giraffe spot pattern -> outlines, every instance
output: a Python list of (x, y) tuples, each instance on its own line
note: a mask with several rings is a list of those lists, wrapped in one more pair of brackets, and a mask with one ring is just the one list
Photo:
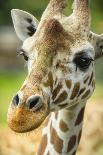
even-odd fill
[(61, 153), (62, 153), (63, 144), (63, 140), (59, 137), (56, 131), (52, 126), (52, 122), (51, 124), (50, 130), (51, 132), (51, 143), (53, 144), (54, 148), (56, 151), (56, 152)]
[(62, 87), (61, 81), (53, 91), (52, 96), (53, 101), (54, 100), (60, 91)]
[(89, 41), (93, 40), (93, 36), (91, 32), (88, 37)]
[(57, 83), (57, 79), (58, 81), (57, 76), (54, 83), (56, 86)]
[(47, 144), (47, 135), (43, 135), (41, 142), (41, 143), (40, 147), (38, 151), (38, 155), (43, 155), (45, 151)]
[(53, 77), (52, 72), (49, 72), (47, 81), (45, 82), (43, 82), (43, 83), (45, 87), (49, 87), (49, 85), (52, 91), (53, 89)]
[(77, 117), (75, 124), (76, 126), (80, 124), (83, 120), (84, 113), (85, 107), (83, 107), (80, 111)]
[(69, 88), (70, 89), (72, 85), (72, 84), (71, 80), (67, 80), (65, 81), (66, 83), (67, 88)]
[(66, 72), (66, 66), (65, 65), (60, 62), (62, 61), (58, 61), (56, 65), (56, 68), (61, 68), (62, 70), (62, 71)]
[(50, 118), (51, 114), (46, 118), (45, 122), (45, 126), (47, 126)]
[(93, 78), (93, 72), (92, 72), (88, 85), (91, 85)]
[(93, 79), (92, 83), (92, 87), (95, 88), (95, 80)]
[(68, 145), (68, 147), (67, 152), (70, 152), (72, 150), (76, 143), (76, 135), (73, 135), (70, 139)]
[(54, 104), (57, 104), (62, 102), (66, 100), (68, 96), (67, 92), (65, 91), (63, 91), (60, 95), (54, 102)]
[(79, 82), (75, 83), (70, 99), (71, 99), (71, 100), (75, 98), (79, 91), (80, 87), (80, 83)]
[(84, 99), (90, 94), (90, 90), (87, 90), (83, 96), (82, 95), (82, 99)]
[(87, 88), (82, 88), (79, 92), (78, 97), (82, 94), (83, 94), (86, 89)]
[(69, 129), (66, 123), (61, 119), (59, 123), (59, 128), (60, 128), (62, 132), (67, 132)]
[(84, 81), (85, 85), (88, 81), (89, 79), (89, 75)]

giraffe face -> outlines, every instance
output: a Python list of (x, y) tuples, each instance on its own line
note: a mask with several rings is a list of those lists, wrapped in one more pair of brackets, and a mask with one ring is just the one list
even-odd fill
[[(82, 48), (74, 48), (72, 52), (72, 49), (71, 52), (72, 54), (63, 53), (61, 52), (57, 52), (55, 57), (53, 60), (53, 66), (45, 77), (43, 81), (42, 89), (43, 91), (44, 92), (49, 95), (50, 100), (49, 104), (50, 110), (56, 111), (67, 107), (67, 108), (70, 107), (79, 102), (81, 102), (81, 103), (89, 98), (93, 92), (95, 84), (94, 86), (94, 82), (95, 79), (94, 74), (94, 58), (93, 49), (92, 47), (88, 42), (87, 45), (79, 46)], [(48, 80), (51, 79), (50, 81)]]
[[(15, 30), (19, 37), (23, 42), (20, 52), (24, 57), (27, 62), (28, 66), (28, 75), (21, 88), (13, 99), (8, 111), (8, 123), (11, 128), (17, 132), (25, 132), (30, 131), (38, 127), (43, 122), (50, 112), (55, 111), (61, 110), (61, 109), (70, 107), (77, 103), (83, 101), (87, 100), (91, 95), (93, 93), (94, 87), (94, 49), (88, 40), (89, 31), (82, 34), (81, 29), (77, 31), (78, 27), (72, 27), (71, 21), (68, 22), (68, 26), (67, 28), (66, 18), (62, 19), (59, 16), (51, 19), (45, 19), (40, 22), (37, 29), (37, 24), (34, 17), (22, 11), (15, 10), (12, 13)], [(23, 20), (22, 25), (17, 20), (20, 16)], [(23, 24), (27, 28), (23, 29), (23, 33), (21, 32)]]

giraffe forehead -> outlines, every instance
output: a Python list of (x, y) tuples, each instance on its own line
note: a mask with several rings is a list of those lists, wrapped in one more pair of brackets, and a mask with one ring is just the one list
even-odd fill
[(74, 42), (73, 37), (68, 33), (69, 32), (65, 30), (63, 24), (59, 22), (60, 21), (54, 18), (53, 18), (49, 20), (44, 20), (37, 30), (36, 34), (34, 36), (36, 41), (35, 42), (35, 46), (39, 51), (48, 50), (53, 52), (54, 51), (60, 50), (65, 51), (65, 49), (68, 49), (69, 44), (72, 44)]
[[(47, 53), (49, 54), (54, 52), (61, 51), (64, 53), (65, 51), (71, 53), (75, 53), (86, 48), (92, 48), (87, 40), (82, 37), (80, 34), (78, 38), (78, 35), (73, 35), (68, 31), (66, 30), (65, 25), (64, 23), (60, 22), (60, 18), (59, 20), (55, 19), (49, 19), (51, 20), (46, 20), (44, 21), (42, 26), (38, 29), (35, 35), (25, 40), (23, 44), (23, 49), (28, 52), (35, 52), (35, 50), (39, 52), (39, 53), (42, 52), (45, 54), (45, 52), (49, 52)], [(85, 38), (87, 38), (86, 36)]]

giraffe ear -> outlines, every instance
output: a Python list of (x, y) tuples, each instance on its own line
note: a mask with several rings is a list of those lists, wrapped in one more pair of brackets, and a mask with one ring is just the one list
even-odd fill
[(38, 21), (34, 16), (24, 11), (17, 9), (12, 9), (11, 12), (11, 14), (15, 30), (17, 35), (20, 39), (21, 40), (23, 41), (27, 38), (31, 36), (35, 33), (39, 22)]

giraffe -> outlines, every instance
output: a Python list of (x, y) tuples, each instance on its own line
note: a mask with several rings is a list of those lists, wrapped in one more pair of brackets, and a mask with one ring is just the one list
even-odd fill
[(26, 79), (20, 89), (17, 93), (13, 98), (8, 110), (7, 120), (9, 125), (11, 129), (19, 133), (28, 132), (37, 128), (41, 125), (44, 120), (48, 117), (45, 127), (43, 131), (40, 145), (37, 152), (37, 155), (75, 155), (77, 151), (78, 145), (81, 137), (83, 120), (84, 113), (85, 107), (87, 101), (91, 96), (94, 90), (95, 86), (95, 71), (94, 66), (95, 60), (103, 56), (103, 35), (98, 35), (90, 31), (89, 5), (88, 0), (74, 0), (73, 7), (73, 13), (68, 17), (63, 14), (63, 11), (67, 5), (67, 0), (50, 0), (48, 5), (41, 18), (40, 22), (32, 15), (24, 11), (16, 9), (13, 9), (11, 13), (14, 25), (15, 30), (19, 38), (23, 41), (23, 45), (20, 49), (20, 55), (22, 55), (27, 62), (28, 66), (28, 75)]

